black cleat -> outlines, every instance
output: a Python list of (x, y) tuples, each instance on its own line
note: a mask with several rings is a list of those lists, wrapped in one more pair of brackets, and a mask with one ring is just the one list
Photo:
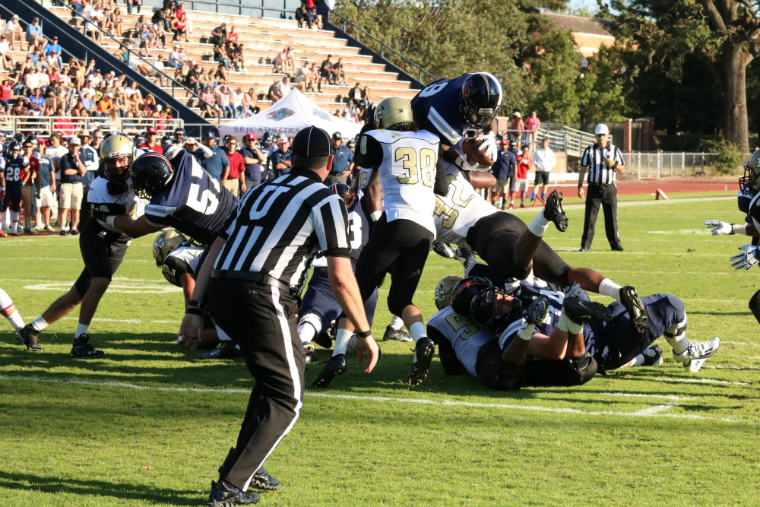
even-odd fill
[(615, 246), (611, 247), (611, 250), (614, 251), (624, 252), (626, 250), (620, 245)]
[(413, 361), (408, 378), (409, 386), (415, 386), (420, 385), (427, 376), (435, 349), (435, 344), (430, 338), (424, 337), (418, 340), (415, 347)]
[(260, 494), (243, 492), (236, 488), (231, 488), (227, 486), (221, 480), (217, 483), (212, 481), (211, 491), (208, 500), (205, 505), (208, 507), (231, 507), (239, 505), (252, 505), (258, 502), (260, 498)]
[(563, 304), (563, 310), (568, 319), (577, 324), (594, 320), (608, 322), (612, 320), (612, 313), (606, 306), (600, 303), (588, 301), (584, 301), (578, 298), (565, 298)]
[(332, 340), (329, 334), (325, 332), (321, 332), (313, 339), (313, 343), (317, 344), (326, 349), (332, 348)]
[(446, 258), (451, 259), (455, 258), (455, 252), (453, 248), (447, 243), (439, 241), (433, 241), (431, 248), (435, 253), (442, 257)]
[(250, 484), (250, 487), (261, 490), (273, 491), (280, 489), (280, 484), (279, 480), (273, 477), (261, 466), (254, 474)]
[(25, 345), (29, 351), (40, 352), (44, 350), (39, 344), (39, 333), (30, 325), (32, 324), (27, 324), (17, 332), (17, 337), (21, 343)]
[(582, 248), (577, 251), (579, 252), (589, 252), (590, 249), (586, 247), (582, 247)]
[(197, 357), (202, 360), (209, 359), (235, 359), (243, 356), (242, 352), (233, 341), (223, 341), (219, 347), (207, 352), (201, 354)]
[(347, 370), (344, 354), (339, 354), (331, 357), (317, 376), (312, 383), (312, 387), (325, 388), (329, 387), (332, 380), (336, 377), (345, 373)]
[(550, 305), (550, 301), (547, 296), (541, 295), (530, 304), (527, 310), (527, 322), (531, 324), (538, 324), (544, 321), (548, 312)]
[(387, 326), (383, 336), (383, 341), (391, 341), (408, 342), (412, 342), (413, 340), (409, 334), (403, 328), (398, 330), (394, 330), (391, 326)]
[(648, 314), (635, 290), (632, 286), (625, 286), (620, 289), (620, 301), (628, 312), (635, 331), (639, 334), (643, 334), (646, 332), (648, 325)]
[(317, 362), (318, 358), (318, 354), (311, 342), (305, 341), (301, 343), (303, 344), (305, 355), (305, 360), (306, 364), (312, 364)]
[(84, 334), (76, 338), (75, 337), (70, 355), (75, 358), (90, 359), (103, 357), (103, 351), (97, 350), (92, 346), (88, 344), (89, 338), (90, 338), (88, 334)]
[(568, 228), (568, 220), (563, 209), (562, 204), (563, 199), (562, 194), (555, 189), (548, 197), (545, 202), (545, 206), (543, 211), (545, 219), (552, 221), (560, 232), (565, 232)]

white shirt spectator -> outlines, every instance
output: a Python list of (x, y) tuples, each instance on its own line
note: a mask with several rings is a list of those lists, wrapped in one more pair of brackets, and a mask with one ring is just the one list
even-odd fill
[(292, 85), (291, 87), (288, 83), (287, 85), (283, 83), (283, 84), (280, 85), (280, 89), (283, 95), (283, 97), (287, 95), (292, 89)]
[(162, 73), (165, 69), (165, 67), (163, 61), (159, 60), (158, 60), (154, 62), (153, 65), (158, 71), (162, 71)]
[(0, 55), (5, 55), (8, 50), (9, 52), (9, 46), (8, 42), (0, 42)]
[(231, 89), (230, 92), (231, 105), (236, 108), (242, 105), (242, 103), (243, 93), (239, 94), (234, 90)]
[(12, 19), (6, 23), (6, 24), (4, 29), (2, 33), (7, 35), (8, 33), (17, 31), (20, 29), (20, 25), (14, 23)]
[(38, 86), (41, 88), (45, 88), (50, 85), (50, 81), (49, 76), (46, 72), (41, 71), (36, 73), (36, 75), (38, 82)]
[(214, 93), (216, 97), (217, 104), (224, 107), (230, 105), (230, 91), (223, 91), (221, 86), (216, 89)]
[(40, 84), (39, 83), (39, 78), (37, 73), (31, 73), (26, 76), (26, 84), (29, 89), (32, 90), (36, 88), (39, 88)]
[(88, 31), (97, 31), (96, 23), (105, 16), (100, 10), (100, 6), (95, 6), (97, 7), (92, 7), (86, 10), (84, 16), (88, 22), (86, 29)]
[(179, 54), (177, 51), (172, 50), (169, 54), (168, 59), (169, 64), (173, 66), (174, 66), (175, 62), (180, 61), (181, 61), (181, 57), (180, 59)]
[(534, 153), (533, 157), (533, 161), (535, 165), (535, 170), (541, 172), (550, 172), (554, 168), (556, 164), (556, 160), (555, 155), (551, 149), (548, 146), (545, 151), (543, 148), (538, 148)]
[(91, 84), (93, 88), (97, 88), (97, 87), (100, 83), (102, 80), (101, 76), (97, 74), (91, 73), (87, 78), (88, 84), (92, 83)]
[[(52, 147), (48, 147), (45, 154), (53, 160), (54, 166), (58, 164), (63, 156), (69, 152), (68, 148), (63, 145), (57, 148)], [(61, 177), (60, 172), (60, 168), (55, 169), (55, 179), (59, 181)]]

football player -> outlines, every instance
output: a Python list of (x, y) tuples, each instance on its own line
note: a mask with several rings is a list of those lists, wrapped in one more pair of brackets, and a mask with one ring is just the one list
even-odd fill
[(12, 300), (4, 290), (0, 289), (0, 315), (6, 318), (13, 327), (16, 333), (24, 327), (24, 323)]
[(21, 154), (21, 144), (16, 141), (12, 141), (9, 146), (8, 151), (8, 159), (5, 163), (4, 174), (5, 198), (5, 207), (10, 209), (11, 225), (11, 235), (19, 235), (18, 229), (18, 225), (22, 200), (22, 188), (28, 181), (31, 176), (30, 166), (30, 162), (28, 158)]
[[(435, 346), (426, 335), (424, 322), (420, 310), (411, 302), (419, 282), (435, 233), (433, 214), (436, 193), (446, 194), (445, 172), (440, 157), (440, 144), (437, 136), (426, 131), (417, 129), (410, 106), (404, 99), (392, 97), (381, 101), (376, 109), (374, 130), (369, 130), (360, 136), (355, 160), (361, 167), (377, 167), (383, 191), (383, 212), (374, 225), (372, 233), (356, 264), (356, 277), (363, 301), (367, 301), (389, 272), (391, 277), (387, 306), (392, 314), (401, 316), (415, 343), (415, 355), (408, 379), (411, 385), (417, 385), (426, 375)], [(354, 329), (347, 318), (340, 318), (333, 356), (313, 382), (313, 387), (327, 387), (333, 378), (346, 372), (345, 351)]]
[(186, 132), (184, 128), (175, 128), (173, 135), (173, 144), (180, 147), (184, 146), (184, 141), (186, 137)]
[[(758, 249), (756, 238), (760, 238), (760, 202), (758, 198), (760, 194), (760, 150), (756, 150), (744, 166), (744, 176), (739, 180), (740, 190), (738, 197), (739, 210), (746, 213), (745, 224), (736, 224), (715, 220), (705, 220), (705, 225), (712, 230), (712, 235), (745, 235), (753, 238), (752, 244), (744, 245), (739, 249), (743, 252), (730, 258), (731, 266), (738, 270), (742, 269), (746, 270), (750, 269), (760, 262), (760, 253)], [(749, 307), (755, 318), (760, 324), (760, 289), (750, 298)], [(747, 204), (747, 196), (749, 196), (749, 203)]]
[(81, 230), (79, 242), (85, 268), (70, 290), (51, 304), (43, 314), (18, 332), (19, 339), (32, 351), (42, 351), (39, 342), (39, 334), (48, 326), (65, 316), (81, 303), (80, 315), (70, 355), (75, 358), (89, 359), (103, 357), (103, 352), (89, 344), (88, 328), (101, 299), (123, 259), (131, 239), (105, 220), (106, 217), (131, 217), (137, 211), (137, 199), (129, 187), (129, 168), (136, 155), (133, 143), (125, 136), (115, 135), (105, 140), (100, 147), (102, 177), (97, 177), (91, 184), (88, 197), (94, 215), (87, 219)]
[[(159, 234), (154, 241), (152, 250), (156, 265), (162, 269), (163, 276), (169, 283), (183, 289), (186, 311), (189, 304), (195, 285), (195, 281), (201, 260), (207, 250), (202, 247), (194, 246), (182, 235), (173, 229), (166, 229)], [(233, 343), (230, 337), (208, 319), (203, 331), (199, 342), (186, 342), (180, 339), (177, 341), (185, 348), (215, 348), (211, 351), (200, 354), (198, 359), (233, 359), (241, 356), (239, 347)], [(214, 347), (221, 341), (219, 349)]]

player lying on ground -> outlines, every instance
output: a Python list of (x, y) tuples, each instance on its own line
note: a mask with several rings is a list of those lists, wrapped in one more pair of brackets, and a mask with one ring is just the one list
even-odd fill
[[(192, 246), (188, 240), (174, 229), (166, 229), (154, 241), (152, 250), (157, 266), (161, 268), (164, 278), (171, 284), (182, 288), (185, 301), (185, 311), (189, 305), (201, 261), (207, 250), (199, 246)], [(214, 349), (199, 355), (197, 359), (233, 359), (241, 357), (240, 349), (223, 330), (220, 329), (206, 313), (204, 317), (204, 326), (200, 340), (183, 340), (181, 336), (178, 340), (180, 345), (187, 349)], [(221, 342), (221, 347), (214, 347)]]
[(132, 239), (105, 221), (106, 215), (130, 218), (136, 213), (137, 203), (135, 195), (129, 188), (130, 166), (136, 154), (133, 144), (123, 135), (111, 135), (100, 146), (101, 174), (91, 184), (87, 197), (95, 216), (87, 218), (79, 238), (79, 245), (85, 268), (70, 290), (55, 301), (36, 319), (18, 332), (18, 337), (31, 351), (42, 351), (39, 341), (39, 334), (48, 326), (65, 316), (81, 303), (80, 314), (71, 352), (71, 357), (88, 359), (103, 357), (103, 352), (89, 344), (88, 328), (100, 302), (123, 259)]

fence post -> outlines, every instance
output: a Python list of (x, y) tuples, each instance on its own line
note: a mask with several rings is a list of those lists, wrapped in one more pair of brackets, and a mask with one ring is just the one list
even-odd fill
[(682, 153), (681, 165), (682, 171), (682, 176), (685, 176), (685, 153)]

